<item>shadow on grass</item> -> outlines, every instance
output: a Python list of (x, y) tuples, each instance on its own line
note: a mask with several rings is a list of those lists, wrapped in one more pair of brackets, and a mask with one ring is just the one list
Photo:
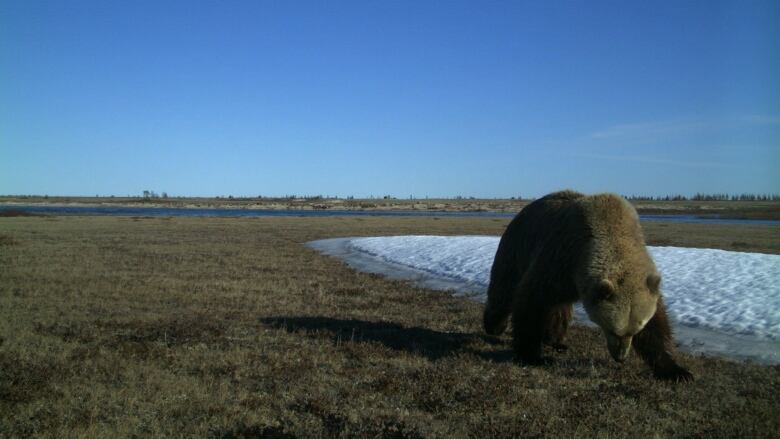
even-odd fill
[(328, 338), (336, 345), (349, 342), (356, 343), (379, 343), (393, 350), (406, 352), (433, 360), (462, 353), (474, 354), (488, 360), (499, 362), (512, 360), (511, 350), (486, 352), (478, 348), (479, 344), (500, 345), (504, 344), (500, 339), (483, 334), (448, 332), (443, 332), (417, 327), (407, 327), (391, 322), (375, 322), (352, 319), (339, 319), (324, 317), (273, 317), (261, 319), (261, 323), (277, 329), (283, 329), (290, 333), (301, 333), (314, 338)]
[(0, 217), (42, 217), (47, 215), (37, 213), (33, 213), (22, 210), (16, 209), (5, 209), (0, 211)]
[(254, 438), (271, 439), (296, 439), (295, 435), (284, 431), (284, 429), (280, 427), (256, 426), (246, 426), (242, 424), (230, 430), (212, 430), (212, 437), (222, 439)]

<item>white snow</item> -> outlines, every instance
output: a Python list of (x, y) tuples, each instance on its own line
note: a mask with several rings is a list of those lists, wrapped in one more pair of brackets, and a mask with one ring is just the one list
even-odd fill
[[(733, 252), (720, 250), (668, 247), (648, 247), (663, 278), (662, 291), (677, 337), (688, 350), (700, 352), (715, 352), (767, 363), (780, 363), (780, 255)], [(345, 258), (356, 268), (419, 281), (427, 281), (427, 287), (456, 290), (484, 303), (489, 274), (500, 238), (484, 236), (393, 236), (320, 241), (313, 243), (314, 247)], [(580, 309), (574, 313), (578, 321), (586, 321), (585, 313)]]

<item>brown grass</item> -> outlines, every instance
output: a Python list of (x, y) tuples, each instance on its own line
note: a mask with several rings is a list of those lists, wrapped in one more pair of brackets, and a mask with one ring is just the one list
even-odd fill
[[(403, 234), (500, 234), (508, 220), (455, 218), (150, 218), (83, 217), (39, 218), (0, 218), (0, 234), (16, 244), (0, 246), (0, 437), (55, 436), (359, 437), (533, 437), (724, 436), (773, 437), (780, 428), (780, 368), (740, 364), (712, 358), (682, 356), (682, 362), (698, 376), (694, 384), (678, 385), (656, 381), (637, 359), (620, 366), (611, 361), (598, 332), (574, 326), (569, 349), (547, 367), (522, 367), (513, 363), (508, 337), (489, 338), (480, 329), (482, 305), (374, 275), (354, 272), (338, 260), (322, 256), (302, 244), (313, 239), (341, 236)], [(780, 253), (777, 228), (651, 224), (646, 225), (649, 243), (731, 248), (738, 242), (744, 249)]]
[(643, 224), (646, 240), (649, 245), (662, 246), (675, 246), (701, 248), (715, 248), (734, 251), (774, 254), (780, 254), (780, 226), (755, 226), (712, 224), (683, 224), (656, 222), (648, 222)]

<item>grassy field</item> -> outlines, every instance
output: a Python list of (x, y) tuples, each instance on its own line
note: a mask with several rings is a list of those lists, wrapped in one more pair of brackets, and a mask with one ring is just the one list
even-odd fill
[[(681, 362), (697, 376), (694, 383), (676, 384), (656, 381), (636, 357), (621, 366), (611, 361), (600, 333), (575, 325), (569, 337), (570, 349), (546, 367), (522, 367), (513, 363), (509, 337), (489, 338), (480, 330), (482, 305), (379, 276), (354, 272), (337, 259), (322, 256), (302, 245), (309, 240), (329, 237), (410, 234), (501, 234), (509, 219), (337, 217), (325, 218), (163, 218), (97, 217), (0, 217), (0, 437), (63, 436), (335, 437), (776, 437), (780, 428), (780, 368), (740, 364), (713, 358), (680, 355)], [(708, 247), (780, 253), (780, 227), (649, 224), (645, 225), (649, 244)]]

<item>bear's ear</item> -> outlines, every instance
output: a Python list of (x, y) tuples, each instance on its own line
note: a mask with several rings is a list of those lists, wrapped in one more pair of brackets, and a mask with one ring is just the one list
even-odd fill
[(594, 300), (597, 301), (608, 300), (615, 296), (616, 291), (614, 285), (610, 280), (606, 279), (601, 279), (594, 289)]
[(660, 275), (656, 273), (652, 273), (648, 275), (646, 282), (648, 287), (650, 291), (654, 293), (658, 293), (659, 291), (661, 279)]

